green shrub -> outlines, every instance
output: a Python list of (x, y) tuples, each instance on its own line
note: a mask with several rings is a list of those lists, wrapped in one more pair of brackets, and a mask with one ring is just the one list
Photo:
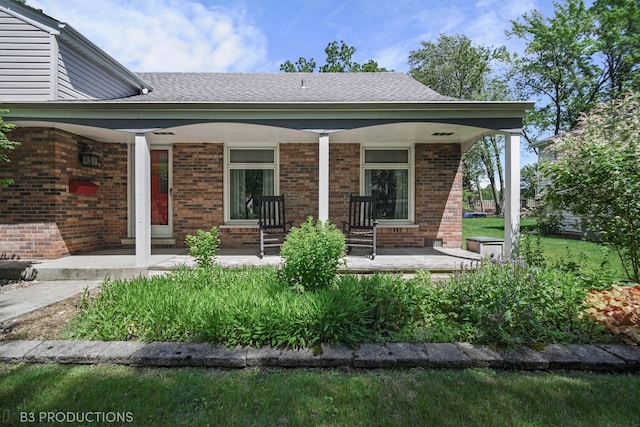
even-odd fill
[(281, 248), (280, 252), (284, 262), (281, 275), (285, 282), (295, 289), (301, 291), (308, 290), (312, 291), (329, 287), (333, 282), (341, 262), (345, 255), (345, 241), (342, 233), (333, 223), (320, 221), (314, 224), (313, 218), (309, 217), (301, 226), (292, 228)]
[(542, 270), (510, 262), (505, 264), (486, 264), (481, 269), (456, 275), (448, 280), (433, 282), (427, 273), (418, 272), (413, 279), (405, 279), (399, 275), (375, 274), (370, 276), (338, 275), (331, 286), (311, 292), (294, 292), (273, 267), (227, 269), (219, 266), (203, 269), (179, 268), (168, 275), (124, 281), (106, 280), (98, 297), (85, 295), (81, 311), (68, 325), (71, 338), (103, 340), (182, 341), (208, 342), (230, 346), (239, 345), (289, 347), (312, 347), (324, 343), (352, 345), (376, 342), (467, 342), (491, 344), (502, 347), (514, 347), (529, 343), (566, 342), (592, 343), (612, 340), (611, 336), (584, 314), (585, 286), (582, 278), (572, 273), (552, 269)]
[(190, 255), (194, 257), (199, 267), (204, 268), (213, 266), (216, 257), (218, 253), (220, 241), (218, 228), (214, 226), (210, 231), (198, 230), (196, 236), (188, 235), (186, 237), (186, 242)]
[(535, 235), (535, 242), (533, 242), (534, 237), (529, 234), (523, 234), (520, 243), (520, 255), (528, 265), (542, 268), (546, 267), (546, 260), (543, 249), (540, 235)]
[(587, 290), (579, 277), (574, 274), (554, 269), (540, 269), (528, 267), (523, 261), (509, 261), (502, 264), (486, 264), (478, 270), (455, 275), (451, 279), (432, 289), (427, 299), (428, 307), (428, 323), (435, 331), (424, 330), (422, 335), (433, 336), (450, 335), (456, 340), (467, 340), (504, 347), (515, 347), (528, 343), (567, 342), (583, 342), (611, 338), (604, 335), (602, 329), (584, 315), (584, 304)]
[(369, 278), (341, 274), (332, 287), (304, 293), (293, 292), (288, 284), (279, 279), (275, 268), (257, 268), (253, 267), (230, 269), (215, 266), (209, 269), (178, 269), (168, 275), (124, 281), (114, 280), (105, 282), (102, 293), (97, 297), (86, 296), (81, 313), (69, 323), (69, 333), (72, 338), (108, 340), (177, 341), (198, 341), (234, 346), (239, 345), (289, 347), (311, 347), (324, 343), (336, 343), (354, 345), (369, 342), (398, 341), (415, 336), (415, 328), (424, 324), (422, 301), (425, 291), (422, 283), (406, 281), (397, 275), (375, 275)]

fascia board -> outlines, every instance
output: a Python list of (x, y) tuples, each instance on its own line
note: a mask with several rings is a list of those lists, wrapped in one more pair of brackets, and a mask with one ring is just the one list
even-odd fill
[(61, 24), (59, 38), (64, 41), (69, 43), (81, 51), (99, 65), (107, 69), (116, 76), (121, 76), (133, 87), (139, 91), (145, 88), (152, 92), (152, 87), (138, 76), (101, 49), (68, 24)]
[[(48, 16), (40, 12), (29, 7), (25, 7), (18, 4), (12, 4), (10, 8), (0, 3), (0, 10), (37, 28), (52, 35), (59, 35), (60, 33), (58, 26), (59, 22)], [(9, 2), (4, 2), (2, 3), (6, 4)]]
[(9, 109), (8, 118), (28, 117), (33, 118), (129, 118), (133, 119), (154, 118), (206, 118), (214, 114), (218, 117), (256, 117), (329, 118), (333, 117), (346, 118), (402, 118), (412, 119), (429, 118), (434, 119), (443, 118), (522, 118), (526, 109), (531, 108), (534, 104), (529, 102), (489, 103), (457, 103), (454, 107), (451, 102), (413, 103), (390, 103), (386, 104), (374, 103), (306, 104), (302, 103), (288, 104), (230, 103), (144, 103), (98, 102), (89, 102), (4, 103), (2, 108)]

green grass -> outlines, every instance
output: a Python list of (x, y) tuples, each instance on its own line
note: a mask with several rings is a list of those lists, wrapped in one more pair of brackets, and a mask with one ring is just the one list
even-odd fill
[[(588, 241), (555, 237), (540, 236), (540, 243), (543, 254), (548, 264), (553, 265), (558, 264), (573, 265), (584, 271), (601, 271), (605, 269), (610, 270), (611, 279), (624, 281), (628, 279), (617, 255), (611, 251), (607, 250), (603, 245)], [(463, 219), (463, 240), (466, 245), (466, 237), (483, 236), (504, 238), (504, 218), (496, 217)], [(523, 218), (521, 222), (521, 229), (523, 234), (533, 230), (536, 222), (535, 218)], [(531, 242), (535, 244), (537, 237), (532, 235)]]
[(640, 376), (627, 374), (598, 374), (583, 372), (524, 373), (475, 369), (456, 371), (445, 370), (351, 371), (319, 370), (253, 370), (231, 371), (198, 368), (180, 369), (137, 368), (124, 366), (70, 366), (50, 365), (0, 365), (0, 418), (7, 425), (19, 425), (20, 413), (38, 416), (48, 413), (86, 413), (92, 411), (129, 414), (133, 425), (172, 426), (176, 425), (213, 426), (403, 426), (628, 426), (640, 424)]
[(426, 291), (421, 283), (408, 282), (398, 275), (376, 275), (360, 278), (351, 275), (339, 276), (336, 285), (313, 292), (298, 292), (278, 277), (278, 270), (270, 267), (265, 268), (249, 267), (238, 269), (214, 268), (206, 269), (180, 269), (167, 275), (150, 278), (139, 278), (128, 281), (106, 281), (98, 298), (85, 296), (83, 309), (69, 324), (70, 338), (109, 340), (176, 341), (198, 341), (229, 345), (309, 347), (322, 343), (357, 344), (365, 342), (381, 342), (397, 340), (405, 327), (410, 327), (421, 320), (421, 313), (415, 307)]

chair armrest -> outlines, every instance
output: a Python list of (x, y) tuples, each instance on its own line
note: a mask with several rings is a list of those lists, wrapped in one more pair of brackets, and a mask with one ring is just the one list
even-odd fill
[(350, 230), (350, 226), (349, 222), (345, 221), (342, 221), (342, 230), (343, 232), (348, 231), (349, 228)]

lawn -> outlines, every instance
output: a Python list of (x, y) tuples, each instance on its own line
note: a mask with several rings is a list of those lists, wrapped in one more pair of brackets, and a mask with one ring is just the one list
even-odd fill
[[(607, 249), (602, 245), (588, 241), (556, 237), (540, 236), (539, 240), (542, 253), (550, 266), (559, 265), (578, 268), (585, 272), (593, 271), (601, 273), (605, 270), (610, 271), (611, 279), (624, 281), (628, 279), (623, 269), (617, 254)], [(485, 218), (463, 218), (463, 241), (466, 242), (466, 238), (476, 236), (483, 236), (504, 238), (504, 218), (493, 217)], [(522, 234), (528, 236), (532, 245), (537, 245), (538, 236), (529, 233), (535, 229), (536, 218), (522, 218), (521, 225)]]
[(628, 374), (599, 374), (584, 372), (556, 372), (540, 373), (497, 371), (476, 369), (459, 371), (441, 370), (404, 370), (346, 371), (306, 369), (302, 370), (253, 370), (231, 371), (198, 368), (180, 369), (137, 368), (121, 366), (0, 365), (0, 414), (7, 425), (18, 425), (21, 417), (57, 416), (58, 421), (82, 416), (123, 417), (133, 425), (292, 426), (407, 426), (426, 425), (449, 426), (582, 426), (589, 425), (625, 426), (640, 425), (640, 412), (631, 408), (640, 408), (640, 376)]

